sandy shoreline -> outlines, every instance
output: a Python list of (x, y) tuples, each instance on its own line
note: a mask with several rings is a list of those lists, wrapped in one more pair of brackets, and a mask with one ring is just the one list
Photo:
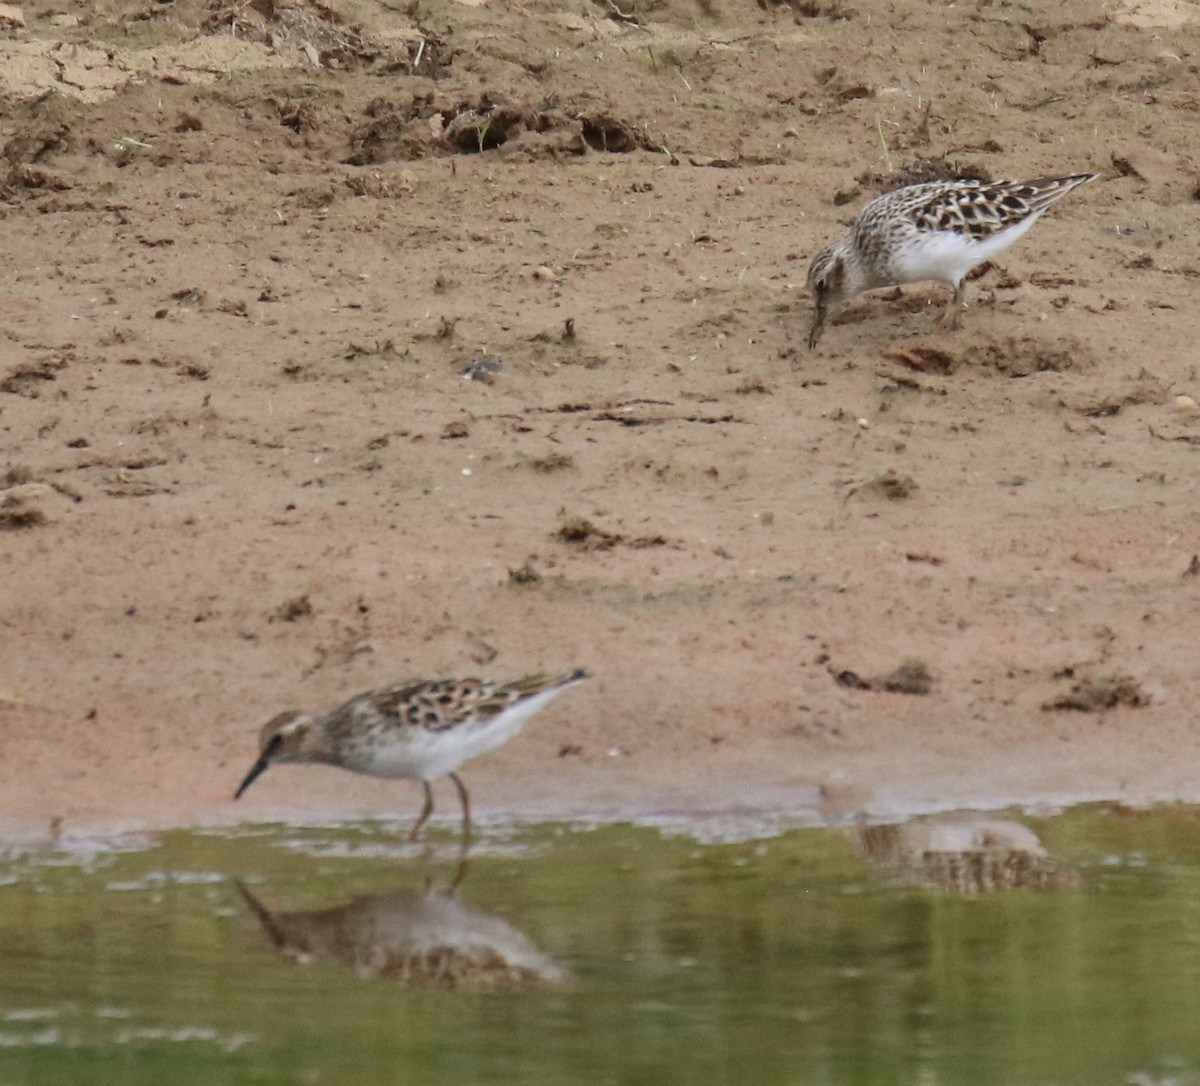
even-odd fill
[[(0, 824), (18, 832), (223, 824), (263, 818), (417, 813), (418, 789), (316, 771), (273, 771), (237, 806), (230, 803), (264, 721), (290, 705), (324, 709), (363, 689), (405, 677), (520, 676), (584, 665), (597, 677), (466, 774), (484, 816), (543, 818), (748, 810), (804, 819), (1102, 797), (1132, 804), (1200, 796), (1200, 672), (1197, 668), (1200, 424), (1196, 313), (1194, 75), (1181, 57), (1200, 53), (1198, 22), (1110, 17), (1074, 0), (1033, 32), (996, 9), (898, 2), (702, 9), (672, 0), (623, 23), (588, 4), (423, 4), (423, 26), (366, 1), (333, 39), (300, 39), (328, 17), (301, 2), (232, 35), (199, 0), (115, 0), (73, 24), (36, 0), (0, 42), (46, 67), (6, 67), (0, 122), (6, 264), (0, 335), (0, 731)], [(935, 286), (867, 297), (836, 312), (816, 352), (807, 349), (806, 262), (868, 198), (919, 167), (1025, 177), (1099, 171), (972, 284), (962, 331), (935, 331), (944, 296)], [(922, 692), (899, 691), (888, 677), (908, 666), (929, 678)], [(490, 384), (461, 377), (480, 358), (501, 363)]]

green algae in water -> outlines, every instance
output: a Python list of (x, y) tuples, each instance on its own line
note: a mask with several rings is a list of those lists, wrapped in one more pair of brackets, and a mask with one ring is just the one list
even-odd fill
[[(0, 1084), (367, 1083), (553, 1083), (1190, 1084), (1200, 1082), (1200, 818), (1188, 807), (1141, 814), (1083, 810), (1028, 824), (1056, 860), (1038, 886), (968, 894), (916, 884), (863, 855), (863, 836), (832, 830), (795, 830), (764, 840), (709, 845), (653, 829), (541, 827), (483, 843), (453, 896), (446, 889), (459, 874), (451, 852), (427, 861), (376, 825), (325, 829), (255, 828), (223, 834), (173, 833), (127, 850), (28, 854), (0, 862)], [(446, 953), (447, 930), (463, 949)]]

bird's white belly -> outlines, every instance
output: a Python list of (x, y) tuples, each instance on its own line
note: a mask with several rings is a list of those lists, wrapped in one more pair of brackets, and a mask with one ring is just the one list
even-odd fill
[(986, 238), (976, 239), (950, 231), (923, 232), (908, 240), (893, 254), (888, 267), (894, 282), (903, 283), (935, 280), (957, 285), (971, 269), (1005, 249), (1031, 228), (1039, 215), (1033, 214), (1015, 225)]
[(361, 772), (378, 777), (419, 779), (430, 780), (451, 772), (467, 761), (500, 746), (519, 731), (528, 719), (566, 688), (558, 687), (535, 695), (509, 707), (486, 723), (464, 724), (437, 731), (420, 728), (406, 728), (398, 734), (396, 742), (378, 745), (362, 762)]

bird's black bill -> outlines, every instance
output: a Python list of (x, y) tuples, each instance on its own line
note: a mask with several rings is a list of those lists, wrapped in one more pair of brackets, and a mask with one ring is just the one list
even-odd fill
[(237, 800), (246, 790), (269, 766), (268, 755), (265, 751), (259, 758), (246, 776), (237, 790), (233, 798)]
[(813, 321), (808, 338), (808, 345), (809, 349), (814, 349), (820, 337), (826, 315), (826, 307), (822, 304), (818, 303), (814, 314)]

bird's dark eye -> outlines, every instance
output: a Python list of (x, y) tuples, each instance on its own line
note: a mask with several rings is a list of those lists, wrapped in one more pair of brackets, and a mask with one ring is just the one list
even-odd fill
[(263, 751), (264, 755), (270, 755), (279, 749), (283, 741), (283, 737), (282, 733), (276, 733), (268, 740)]
[(826, 278), (823, 276), (818, 278), (815, 282), (816, 289), (820, 292), (824, 292), (827, 288), (827, 283)]

